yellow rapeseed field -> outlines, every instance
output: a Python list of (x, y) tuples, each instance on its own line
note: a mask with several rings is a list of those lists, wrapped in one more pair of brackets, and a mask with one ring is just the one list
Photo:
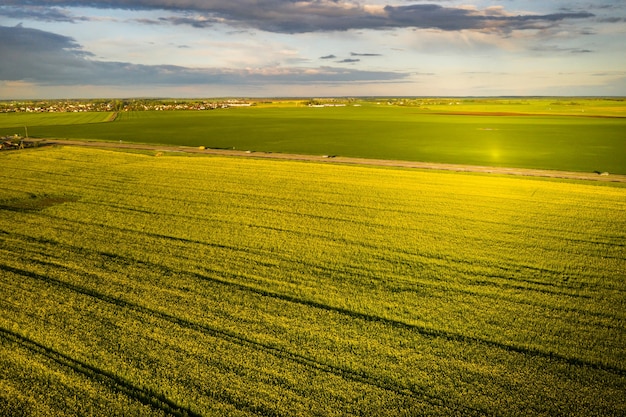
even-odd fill
[(626, 406), (626, 188), (605, 183), (560, 181), (534, 178), (240, 158), (137, 153), (63, 147), (0, 153), (0, 415), (280, 416), (555, 415), (625, 415)]

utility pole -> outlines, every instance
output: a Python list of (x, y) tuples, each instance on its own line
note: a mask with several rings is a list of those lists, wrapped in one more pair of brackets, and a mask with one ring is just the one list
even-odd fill
[[(19, 143), (19, 145), (18, 149), (24, 149), (24, 139), (21, 139)], [(28, 127), (24, 126), (25, 130), (26, 139), (28, 139), (28, 133), (27, 128)]]

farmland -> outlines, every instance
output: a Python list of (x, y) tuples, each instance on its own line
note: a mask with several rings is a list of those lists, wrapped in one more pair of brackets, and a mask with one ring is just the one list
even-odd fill
[(416, 100), (409, 101), (378, 102), (374, 101), (350, 102), (344, 107), (310, 108), (301, 102), (259, 103), (255, 107), (183, 112), (139, 111), (120, 112), (116, 120), (108, 123), (90, 123), (77, 119), (75, 125), (67, 122), (72, 115), (63, 116), (63, 122), (39, 119), (50, 116), (38, 114), (0, 114), (0, 134), (23, 133), (25, 124), (31, 137), (101, 140), (152, 143), (271, 152), (372, 158), (490, 166), (550, 169), (570, 171), (626, 174), (626, 143), (623, 133), (626, 129), (626, 107), (623, 100), (580, 99), (478, 100)]
[[(0, 415), (265, 415), (269, 416), (416, 415), (624, 415), (626, 383), (626, 189), (622, 185), (388, 168), (172, 154), (139, 153), (67, 147), (51, 147), (0, 153), (3, 179), (0, 196)], [(112, 123), (44, 128), (84, 137), (97, 125), (99, 138), (112, 139), (119, 126), (153, 126), (152, 136), (167, 123), (203, 120), (223, 141), (245, 117), (258, 129), (255, 145), (281, 135), (263, 133), (279, 126), (277, 115), (268, 126), (252, 111), (289, 112), (295, 109), (230, 109), (225, 113), (127, 113)], [(606, 131), (609, 145), (624, 146), (613, 134), (623, 121), (608, 119), (567, 119), (576, 132), (591, 124)], [(517, 119), (467, 118), (457, 129), (487, 125), (522, 129)], [(330, 111), (325, 122), (335, 129), (359, 109), (322, 108), (297, 111)], [(412, 122), (397, 108), (368, 110), (407, 128)], [(298, 142), (271, 144), (272, 150), (298, 152)], [(306, 118), (300, 113), (299, 124), (316, 130), (320, 116)], [(566, 123), (560, 117), (537, 120), (546, 129)], [(581, 147), (582, 135), (571, 140)], [(345, 123), (345, 133), (356, 123)], [(462, 116), (426, 115), (433, 118)]]
[(106, 122), (111, 119), (112, 112), (83, 112), (81, 113), (38, 113), (34, 114), (24, 113), (11, 114), (7, 113), (0, 113), (0, 127), (9, 126), (10, 130), (4, 129), (5, 134), (16, 134), (14, 133), (24, 134), (24, 127), (58, 126), (81, 125)]

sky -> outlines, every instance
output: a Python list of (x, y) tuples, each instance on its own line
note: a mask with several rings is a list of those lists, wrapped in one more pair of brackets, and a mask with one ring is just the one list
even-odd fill
[(169, 97), (188, 98), (234, 97), (441, 96), (626, 96), (626, 0), (505, 0), (483, 1), (443, 0), (21, 0), (0, 0), (0, 99)]

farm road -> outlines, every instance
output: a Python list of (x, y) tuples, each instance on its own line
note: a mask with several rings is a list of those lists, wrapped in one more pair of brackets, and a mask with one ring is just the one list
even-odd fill
[(218, 149), (177, 146), (142, 144), (123, 142), (114, 142), (67, 140), (54, 140), (50, 139), (37, 141), (39, 145), (82, 146), (87, 147), (146, 150), (160, 152), (178, 152), (228, 156), (319, 162), (330, 163), (381, 166), (439, 170), (459, 172), (471, 172), (523, 176), (597, 181), (626, 183), (626, 175), (601, 175), (597, 173), (576, 172), (549, 170), (465, 165), (408, 161), (359, 158), (336, 156), (325, 156), (246, 151), (225, 149)]

